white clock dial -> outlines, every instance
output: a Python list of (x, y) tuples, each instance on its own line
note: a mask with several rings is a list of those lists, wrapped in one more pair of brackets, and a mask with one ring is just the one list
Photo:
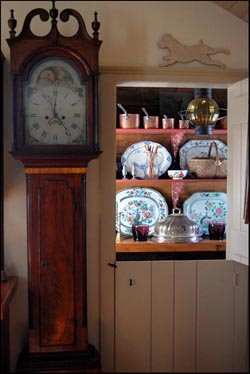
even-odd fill
[(34, 70), (31, 76), (29, 83), (25, 88), (25, 125), (26, 131), (25, 135), (26, 143), (31, 144), (48, 144), (55, 145), (86, 144), (86, 98), (85, 85), (81, 84), (76, 72), (71, 65), (60, 59), (54, 59), (52, 60), (47, 60), (38, 65)]

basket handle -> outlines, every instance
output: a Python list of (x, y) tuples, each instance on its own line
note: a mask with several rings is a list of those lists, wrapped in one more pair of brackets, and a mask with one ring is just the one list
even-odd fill
[(215, 164), (216, 167), (215, 176), (217, 176), (219, 170), (219, 166), (220, 166), (222, 162), (219, 160), (219, 156), (218, 147), (216, 143), (217, 142), (211, 142), (209, 147), (208, 154), (208, 158), (212, 157), (211, 156), (212, 147), (214, 146), (216, 151), (216, 155)]

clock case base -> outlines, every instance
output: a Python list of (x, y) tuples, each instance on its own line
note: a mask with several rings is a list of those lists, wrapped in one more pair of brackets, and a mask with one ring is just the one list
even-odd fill
[(93, 345), (89, 345), (87, 350), (82, 352), (68, 352), (46, 353), (29, 353), (28, 346), (23, 350), (19, 356), (16, 369), (16, 373), (34, 374), (51, 373), (63, 374), (72, 373), (100, 373), (101, 371), (100, 357), (97, 351)]

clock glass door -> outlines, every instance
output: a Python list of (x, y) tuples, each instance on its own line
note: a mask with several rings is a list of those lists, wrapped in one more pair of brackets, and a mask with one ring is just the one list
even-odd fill
[(86, 82), (82, 82), (80, 75), (75, 65), (65, 59), (59, 58), (45, 58), (34, 66), (30, 73), (28, 81), (24, 82), (24, 106), (25, 128), (25, 144), (66, 145), (82, 145), (86, 144), (87, 135), (86, 132)]

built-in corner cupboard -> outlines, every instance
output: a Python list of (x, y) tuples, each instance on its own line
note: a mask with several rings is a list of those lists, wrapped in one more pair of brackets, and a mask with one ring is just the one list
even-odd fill
[[(182, 209), (186, 200), (196, 193), (207, 192), (227, 194), (227, 217), (226, 234), (223, 240), (211, 240), (205, 234), (203, 240), (196, 243), (178, 243), (136, 242), (124, 232), (116, 233), (116, 258), (114, 270), (114, 372), (248, 372), (248, 237), (248, 227), (243, 218), (245, 195), (248, 121), (248, 79), (227, 88), (215, 90), (213, 96), (221, 107), (227, 107), (227, 122), (220, 121), (210, 135), (196, 135), (193, 128), (179, 128), (179, 114), (192, 98), (193, 89), (172, 89), (133, 88), (132, 92), (125, 87), (117, 87), (117, 102), (122, 104), (130, 113), (140, 113), (140, 125), (134, 130), (119, 127), (119, 116), (122, 112), (117, 109), (116, 126), (116, 192), (135, 188), (156, 190), (164, 197), (171, 213), (177, 198), (178, 204)], [(145, 141), (157, 142), (164, 146), (171, 154), (172, 162), (168, 169), (183, 169), (183, 145), (198, 139), (218, 141), (227, 146), (228, 168), (227, 179), (192, 178), (188, 176), (181, 180), (172, 180), (166, 172), (156, 179), (135, 178), (134, 172), (124, 170), (121, 160), (123, 154), (131, 145)], [(144, 115), (142, 107), (146, 109), (151, 116), (159, 116), (160, 127), (155, 129), (144, 129), (142, 119)], [(161, 127), (163, 115), (174, 119), (174, 127), (165, 129)]]

